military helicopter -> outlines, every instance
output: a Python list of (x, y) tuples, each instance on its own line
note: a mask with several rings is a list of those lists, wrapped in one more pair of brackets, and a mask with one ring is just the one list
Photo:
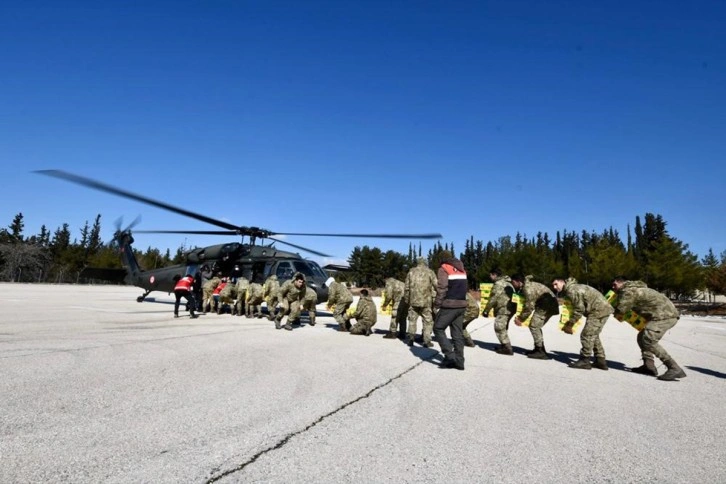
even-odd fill
[[(238, 226), (140, 195), (82, 176), (60, 170), (37, 170), (36, 173), (60, 179), (156, 207), (224, 229), (220, 230), (138, 230), (134, 233), (192, 234), (201, 235), (238, 235), (242, 241), (192, 249), (185, 254), (186, 260), (185, 264), (144, 271), (139, 265), (131, 248), (134, 240), (131, 230), (137, 223), (138, 219), (123, 230), (119, 221), (113, 239), (118, 247), (124, 269), (110, 269), (88, 268), (80, 275), (84, 277), (124, 283), (142, 288), (145, 292), (135, 300), (142, 303), (152, 291), (172, 292), (177, 281), (186, 274), (201, 275), (207, 271), (227, 277), (244, 277), (253, 282), (261, 282), (274, 273), (280, 281), (291, 279), (296, 272), (306, 275), (307, 285), (316, 291), (319, 303), (327, 300), (328, 292), (325, 282), (329, 276), (315, 261), (304, 259), (300, 254), (277, 249), (273, 244), (282, 244), (323, 257), (329, 255), (274, 237), (279, 236), (307, 236), (369, 238), (438, 239), (442, 234), (364, 234), (276, 232), (256, 227)], [(269, 244), (257, 243), (258, 239), (271, 240)], [(249, 242), (244, 242), (244, 237), (248, 237)]]

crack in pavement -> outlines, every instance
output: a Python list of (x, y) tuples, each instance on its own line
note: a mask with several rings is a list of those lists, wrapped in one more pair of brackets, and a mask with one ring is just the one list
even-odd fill
[(338, 413), (348, 407), (371, 396), (372, 394), (381, 389), (410, 372), (422, 364), (431, 360), (440, 354), (438, 351), (428, 358), (422, 360), (386, 381), (376, 386), (364, 394), (346, 403), (326, 414), (321, 416), (301, 430), (295, 431), (287, 435), (274, 445), (260, 451), (244, 462), (235, 467), (222, 472), (208, 479), (204, 484), (211, 484), (240, 471), (257, 460), (264, 455), (275, 450), (279, 449), (285, 445), (293, 438), (311, 429), (326, 419)]

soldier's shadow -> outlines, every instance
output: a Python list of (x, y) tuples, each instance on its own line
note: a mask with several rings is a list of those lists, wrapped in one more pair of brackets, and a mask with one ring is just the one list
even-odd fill
[(433, 364), (438, 366), (443, 360), (443, 355), (437, 350), (433, 348), (428, 348), (420, 346), (415, 344), (409, 347), (409, 351), (413, 354), (412, 355), (422, 360), (423, 362)]
[[(550, 351), (549, 353), (555, 361), (562, 362), (560, 363), (568, 364), (577, 360), (580, 358), (580, 354), (558, 351)], [(630, 372), (630, 371), (623, 363), (611, 360), (606, 359), (607, 365), (609, 369)]]
[(722, 379), (726, 379), (726, 373), (721, 372), (714, 370), (693, 366), (686, 366), (688, 369), (707, 375)]

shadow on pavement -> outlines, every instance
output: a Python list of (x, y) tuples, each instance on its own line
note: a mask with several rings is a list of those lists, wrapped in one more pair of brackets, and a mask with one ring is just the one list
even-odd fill
[(686, 366), (688, 369), (707, 375), (722, 379), (726, 379), (726, 373), (723, 373), (718, 371), (705, 368), (698, 367), (692, 366)]

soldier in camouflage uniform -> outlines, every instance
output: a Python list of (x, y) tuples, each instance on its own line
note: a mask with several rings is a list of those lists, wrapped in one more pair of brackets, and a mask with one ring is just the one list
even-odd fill
[(422, 320), (422, 335), (424, 347), (432, 347), (433, 317), (432, 308), (437, 286), (437, 275), (428, 267), (424, 258), (419, 257), (416, 266), (410, 269), (406, 277), (403, 299), (408, 307), (408, 317), (407, 338), (406, 342), (409, 346), (413, 346), (417, 328), (417, 321), (420, 316)]
[(667, 371), (658, 377), (659, 380), (672, 381), (686, 377), (685, 373), (675, 361), (659, 343), (660, 339), (677, 323), (680, 315), (672, 302), (664, 295), (648, 287), (643, 281), (629, 281), (622, 277), (617, 277), (613, 282), (613, 290), (619, 295), (615, 304), (615, 317), (621, 319), (622, 315), (631, 310), (646, 319), (647, 323), (644, 329), (638, 333), (637, 342), (641, 349), (644, 365), (630, 370), (637, 373), (656, 376), (657, 372), (654, 362), (654, 357), (658, 357), (667, 367)]
[(215, 276), (203, 283), (202, 289), (203, 293), (203, 297), (202, 306), (203, 313), (207, 313), (209, 309), (213, 304), (213, 295), (214, 291), (221, 282), (221, 278), (215, 275)]
[(253, 282), (249, 285), (245, 299), (245, 314), (247, 318), (251, 318), (256, 317), (261, 318), (265, 316), (262, 314), (261, 305), (264, 299), (263, 298), (263, 286), (257, 282)]
[(266, 303), (268, 311), (268, 319), (272, 322), (275, 318), (275, 313), (277, 305), (281, 300), (279, 296), (280, 285), (276, 275), (272, 273), (266, 280), (263, 287), (263, 297)]
[[(569, 334), (573, 334), (573, 326), (583, 317), (587, 317), (586, 323), (581, 334), (581, 346), (580, 357), (577, 361), (570, 363), (569, 367), (579, 369), (590, 369), (594, 367), (603, 370), (608, 370), (605, 351), (600, 338), (600, 334), (613, 309), (604, 296), (596, 289), (584, 284), (578, 284), (574, 278), (555, 278), (552, 283), (553, 289), (558, 293), (570, 299), (572, 306), (570, 318), (565, 324), (563, 331)], [(594, 351), (595, 361), (592, 365), (590, 358)]]
[(279, 291), (279, 298), (282, 302), (282, 306), (275, 318), (275, 325), (276, 329), (281, 329), (281, 322), (285, 315), (289, 316), (283, 328), (291, 332), (293, 322), (299, 321), (304, 298), (306, 294), (306, 280), (304, 275), (300, 272), (296, 272), (291, 279), (284, 282)]
[[(236, 285), (230, 281), (224, 287), (219, 294), (219, 300), (217, 308), (217, 314), (221, 314), (225, 312), (225, 306), (234, 304), (235, 299), (237, 295), (236, 290)], [(230, 307), (230, 312), (232, 315), (232, 311)]]
[(348, 331), (350, 328), (350, 319), (347, 315), (348, 308), (352, 305), (353, 297), (350, 291), (345, 284), (336, 281), (330, 276), (325, 283), (329, 290), (327, 305), (328, 308), (334, 306), (333, 316), (339, 326), (337, 331)]
[(247, 291), (249, 286), (249, 280), (244, 277), (239, 277), (236, 284), (236, 291), (237, 297), (232, 313), (237, 315), (242, 316), (245, 304), (245, 300)]
[(386, 304), (385, 307), (391, 306), (391, 319), (388, 332), (383, 337), (387, 339), (396, 339), (400, 323), (405, 320), (408, 311), (407, 306), (403, 299), (405, 288), (405, 283), (394, 278), (387, 278), (384, 291)]
[(486, 318), (492, 309), (495, 317), (494, 328), (495, 333), (501, 345), (496, 349), (497, 354), (509, 355), (513, 355), (513, 351), (508, 334), (508, 328), (510, 319), (516, 310), (516, 304), (511, 301), (514, 290), (510, 277), (501, 275), (501, 271), (497, 269), (490, 270), (490, 278), (494, 282), (489, 299), (481, 313)]
[(303, 302), (303, 310), (307, 311), (309, 319), (309, 323), (312, 327), (315, 325), (316, 313), (316, 308), (318, 296), (315, 290), (307, 286)]
[(373, 326), (377, 323), (377, 309), (367, 289), (362, 289), (360, 295), (353, 318), (356, 320), (356, 324), (350, 329), (350, 334), (355, 334), (368, 336), (371, 334)]
[(470, 322), (478, 318), (479, 314), (479, 306), (475, 298), (471, 294), (467, 292), (466, 297), (467, 306), (464, 315), (463, 327), (463, 331), (462, 331), (466, 347), (476, 347), (470, 334), (466, 329), (466, 328)]
[(545, 285), (532, 280), (532, 275), (525, 278), (520, 275), (512, 275), (511, 282), (515, 290), (519, 291), (525, 299), (523, 311), (520, 315), (515, 317), (515, 324), (519, 326), (532, 314), (532, 318), (529, 324), (529, 328), (534, 340), (534, 350), (526, 352), (529, 358), (546, 360), (552, 358), (547, 354), (543, 339), (542, 328), (552, 316), (559, 314), (559, 309), (558, 302), (553, 292)]

